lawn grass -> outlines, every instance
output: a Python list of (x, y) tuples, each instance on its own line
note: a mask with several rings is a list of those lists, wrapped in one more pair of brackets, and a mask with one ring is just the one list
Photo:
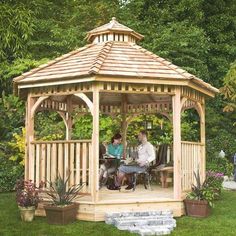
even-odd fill
[[(116, 236), (135, 235), (123, 231), (119, 231), (114, 227), (103, 223), (85, 222), (79, 221), (66, 226), (59, 226), (47, 225), (45, 217), (37, 217), (32, 223), (25, 223), (21, 221), (18, 209), (15, 202), (15, 193), (0, 193), (0, 236), (58, 236), (63, 235), (78, 236)], [(176, 236), (176, 235), (181, 236), (234, 236), (236, 235), (236, 192), (229, 192), (224, 191), (222, 195), (222, 200), (217, 201), (210, 217), (203, 219), (199, 219), (187, 217), (182, 217), (177, 219), (177, 227), (171, 235)]]

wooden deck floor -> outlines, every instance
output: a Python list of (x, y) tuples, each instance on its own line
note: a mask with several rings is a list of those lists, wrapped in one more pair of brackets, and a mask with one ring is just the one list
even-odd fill
[[(152, 190), (146, 189), (145, 189), (143, 185), (137, 185), (137, 187), (135, 191), (129, 190), (130, 191), (125, 190), (125, 186), (119, 191), (109, 190), (105, 187), (101, 188), (99, 192), (99, 203), (122, 203), (139, 202), (143, 202), (162, 201), (172, 201), (173, 199), (173, 188), (171, 187), (167, 188), (163, 188), (158, 185), (156, 185), (152, 186)], [(80, 203), (87, 203), (91, 202), (91, 197), (89, 196), (83, 196), (77, 200)]]

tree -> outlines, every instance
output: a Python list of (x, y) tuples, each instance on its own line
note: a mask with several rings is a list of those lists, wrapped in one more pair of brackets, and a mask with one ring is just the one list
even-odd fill
[(224, 111), (227, 112), (234, 112), (236, 109), (236, 61), (231, 65), (230, 69), (226, 75), (224, 79), (224, 87), (222, 87), (221, 91), (227, 101), (227, 103), (224, 108)]
[(18, 4), (12, 3), (15, 1), (3, 1), (0, 5), (0, 43), (0, 61), (6, 60), (8, 62), (13, 60), (16, 58), (26, 55), (27, 51), (28, 42), (31, 37), (33, 33), (33, 29), (34, 27), (32, 19), (33, 18), (32, 14), (33, 12), (25, 7), (26, 6), (22, 4)]

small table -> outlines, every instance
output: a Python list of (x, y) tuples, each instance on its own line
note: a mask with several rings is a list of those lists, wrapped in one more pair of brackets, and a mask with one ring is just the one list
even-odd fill
[(171, 166), (169, 167), (165, 167), (157, 171), (160, 172), (161, 179), (161, 183), (163, 188), (168, 188), (168, 183), (171, 182), (172, 182), (172, 177), (169, 175), (173, 173), (174, 168)]

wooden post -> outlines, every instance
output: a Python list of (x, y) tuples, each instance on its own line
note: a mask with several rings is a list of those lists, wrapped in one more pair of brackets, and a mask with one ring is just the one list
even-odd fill
[(200, 140), (202, 144), (202, 148), (201, 163), (202, 173), (203, 181), (205, 180), (206, 174), (206, 164), (205, 147), (206, 143), (205, 138), (205, 103), (203, 103), (202, 105), (201, 103), (201, 107), (200, 122), (200, 136), (201, 140)]
[(127, 117), (127, 98), (126, 94), (123, 94), (122, 97), (121, 111), (122, 113), (122, 122), (121, 126), (122, 132), (122, 142), (124, 149), (124, 154), (126, 158), (127, 139), (127, 130), (128, 126)]
[(95, 202), (97, 202), (99, 197), (99, 88), (97, 84), (95, 83), (94, 82), (93, 89), (93, 113), (92, 111), (93, 119), (93, 124), (92, 143), (92, 155), (93, 161), (91, 162), (92, 166), (90, 166), (91, 174), (93, 177), (91, 180), (91, 190), (92, 200)]
[(179, 87), (176, 87), (175, 92), (175, 94), (172, 99), (173, 115), (173, 151), (174, 171), (174, 199), (181, 199), (181, 193), (182, 195), (181, 186), (181, 92)]
[(34, 181), (34, 164), (35, 162), (33, 152), (35, 151), (33, 150), (34, 146), (30, 144), (32, 143), (30, 142), (34, 141), (34, 115), (32, 118), (31, 113), (31, 111), (34, 104), (34, 97), (33, 99), (30, 92), (28, 95), (26, 107), (26, 145), (25, 164), (25, 180), (30, 180)]
[(68, 96), (67, 99), (67, 107), (66, 122), (67, 123), (66, 128), (66, 140), (71, 140), (72, 126), (72, 103), (71, 96)]

